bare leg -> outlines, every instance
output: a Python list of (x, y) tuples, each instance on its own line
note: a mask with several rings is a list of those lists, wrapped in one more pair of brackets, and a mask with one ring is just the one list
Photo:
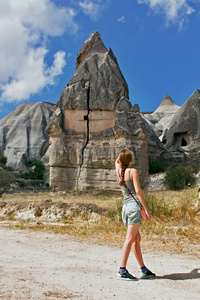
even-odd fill
[(143, 259), (140, 245), (141, 237), (139, 231), (138, 232), (133, 243), (133, 249), (134, 253), (139, 265), (141, 268), (144, 267), (144, 263)]
[(128, 225), (128, 228), (125, 242), (124, 243), (122, 250), (121, 261), (121, 267), (126, 268), (127, 261), (129, 256), (132, 245), (135, 239), (137, 234), (138, 234), (139, 230), (140, 223), (138, 223), (134, 224)]

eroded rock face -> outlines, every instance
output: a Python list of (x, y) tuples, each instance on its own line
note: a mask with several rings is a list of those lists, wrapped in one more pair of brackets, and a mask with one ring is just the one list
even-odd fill
[(48, 150), (49, 146), (49, 136), (46, 132), (46, 127), (52, 114), (54, 109), (54, 105), (50, 103), (44, 103), (27, 104), (23, 104), (18, 107), (11, 113), (0, 121), (0, 155), (3, 155), (7, 157), (7, 165), (15, 169), (20, 170), (26, 170), (27, 165), (28, 161), (34, 159), (34, 158), (43, 160), (44, 162), (48, 164), (49, 156)]
[(152, 113), (145, 113), (141, 114), (148, 132), (150, 133), (149, 150), (149, 159), (152, 160), (159, 157), (162, 158), (166, 166), (173, 164), (181, 165), (186, 164), (193, 164), (200, 161), (200, 128), (199, 124), (200, 108), (200, 90), (196, 90), (188, 100), (180, 107), (177, 106), (167, 94), (157, 109)]
[(166, 95), (161, 102), (158, 108), (152, 113), (146, 113), (142, 114), (142, 116), (148, 123), (160, 139), (161, 143), (162, 142), (164, 134), (167, 129), (169, 129), (171, 121), (174, 115), (176, 114), (180, 107), (175, 104), (169, 95)]
[(166, 148), (170, 150), (171, 149), (181, 149), (186, 153), (188, 158), (195, 161), (200, 160), (200, 128), (199, 115), (200, 117), (200, 90), (196, 90), (191, 96), (181, 107), (171, 120), (170, 127), (166, 132), (164, 136), (164, 140)]
[(50, 135), (51, 146), (50, 151), (50, 184), (58, 190), (95, 188), (112, 189), (118, 186), (116, 181), (116, 177), (114, 168), (116, 159), (119, 153), (124, 147), (134, 151), (136, 158), (135, 166), (139, 168), (139, 173), (143, 178), (148, 170), (148, 142), (149, 136), (146, 131), (140, 115), (138, 106), (132, 106), (128, 98), (129, 96), (128, 86), (121, 72), (116, 59), (111, 49), (107, 49), (103, 43), (98, 32), (96, 30), (83, 45), (77, 56), (76, 63), (77, 68), (76, 72), (64, 89), (56, 105), (56, 109), (48, 125), (47, 131)]

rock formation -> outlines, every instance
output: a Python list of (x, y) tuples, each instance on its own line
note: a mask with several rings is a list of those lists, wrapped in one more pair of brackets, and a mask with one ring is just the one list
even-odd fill
[[(0, 155), (7, 156), (7, 166), (20, 170), (26, 170), (27, 162), (35, 158), (40, 159), (50, 167), (50, 185), (58, 190), (88, 189), (92, 188), (113, 189), (119, 188), (116, 179), (114, 167), (115, 161), (119, 153), (124, 147), (133, 151), (136, 159), (134, 164), (138, 169), (140, 177), (143, 179), (148, 172), (149, 161), (159, 157), (163, 159), (166, 165), (175, 163), (180, 164), (200, 161), (200, 90), (196, 90), (192, 96), (179, 108), (167, 94), (157, 109), (152, 113), (140, 113), (138, 104), (132, 106), (129, 100), (128, 86), (121, 72), (116, 59), (111, 49), (107, 49), (103, 43), (97, 30), (84, 43), (76, 58), (76, 71), (64, 89), (56, 105), (48, 103), (24, 104), (19, 106), (10, 114), (0, 121)], [(49, 154), (49, 141), (51, 144)]]
[[(141, 113), (144, 122), (148, 132), (150, 133), (149, 150), (148, 156), (150, 160), (160, 157), (162, 158), (166, 165), (175, 164), (180, 164), (180, 165), (200, 162), (200, 127), (199, 123), (200, 111), (200, 90), (196, 90), (190, 98), (179, 108), (167, 94), (157, 109), (152, 113)], [(156, 138), (159, 137), (160, 141)]]
[(152, 113), (146, 113), (142, 114), (142, 116), (150, 125), (153, 129), (156, 134), (160, 139), (162, 141), (165, 130), (169, 128), (170, 124), (171, 121), (173, 117), (179, 109), (180, 107), (175, 104), (169, 95), (166, 95), (162, 101), (157, 109)]
[(33, 104), (23, 104), (16, 108), (15, 110), (0, 121), (0, 155), (3, 155), (7, 157), (7, 165), (15, 169), (22, 170), (26, 170), (27, 165), (28, 161), (34, 159), (34, 158), (41, 159), (48, 164), (49, 156), (48, 152), (49, 144), (49, 136), (46, 132), (46, 127), (50, 117), (54, 109), (54, 105), (49, 103), (37, 103)]
[(194, 162), (200, 161), (200, 120), (199, 122), (200, 116), (200, 90), (196, 90), (191, 96), (181, 107), (174, 116), (171, 121), (169, 128), (165, 133), (163, 139), (164, 144), (167, 149), (173, 151), (177, 149), (182, 150), (186, 155), (189, 161)]
[(47, 130), (50, 136), (50, 182), (51, 186), (58, 190), (95, 188), (112, 189), (118, 186), (114, 169), (115, 161), (120, 151), (124, 148), (128, 148), (134, 151), (136, 159), (135, 165), (138, 169), (141, 177), (145, 176), (148, 170), (148, 142), (149, 138), (139, 112), (138, 105), (132, 106), (129, 100), (129, 95), (128, 86), (121, 72), (116, 59), (111, 49), (107, 49), (100, 38), (100, 34), (96, 31), (84, 43), (77, 55), (76, 64), (77, 69), (74, 75), (64, 89), (56, 105), (56, 109), (49, 123)]

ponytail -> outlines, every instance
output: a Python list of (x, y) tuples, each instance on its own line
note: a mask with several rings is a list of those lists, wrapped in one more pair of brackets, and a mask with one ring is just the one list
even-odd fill
[(130, 164), (130, 163), (134, 161), (134, 156), (132, 152), (128, 150), (125, 149), (121, 151), (117, 160), (117, 163), (119, 163), (121, 171), (120, 178), (120, 180), (119, 185), (121, 186), (125, 184), (125, 182), (124, 178), (126, 167), (127, 169)]
[(127, 167), (123, 166), (122, 165), (120, 180), (119, 185), (121, 186), (125, 184), (124, 177), (125, 171)]

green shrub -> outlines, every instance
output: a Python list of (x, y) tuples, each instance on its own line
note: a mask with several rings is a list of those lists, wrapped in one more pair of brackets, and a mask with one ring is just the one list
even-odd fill
[(45, 167), (42, 161), (35, 159), (31, 160), (28, 165), (29, 169), (29, 172), (23, 173), (22, 176), (23, 178), (28, 179), (39, 180), (43, 180), (44, 178), (45, 171)]
[(13, 181), (12, 177), (9, 171), (5, 170), (0, 170), (0, 189), (3, 190), (7, 190), (10, 186), (10, 185)]
[(164, 165), (163, 161), (159, 158), (152, 160), (149, 162), (149, 173), (151, 174), (160, 173), (158, 172), (163, 172), (164, 170)]
[(8, 171), (13, 171), (13, 168), (9, 166), (8, 166), (4, 168)]
[(0, 158), (0, 163), (4, 164), (5, 166), (7, 162), (7, 157), (6, 157), (2, 155)]
[(175, 166), (171, 166), (167, 168), (165, 178), (166, 183), (170, 189), (177, 190), (179, 190), (187, 187), (188, 186), (193, 184), (194, 180), (193, 172), (192, 171), (191, 167), (178, 166), (174, 167)]

